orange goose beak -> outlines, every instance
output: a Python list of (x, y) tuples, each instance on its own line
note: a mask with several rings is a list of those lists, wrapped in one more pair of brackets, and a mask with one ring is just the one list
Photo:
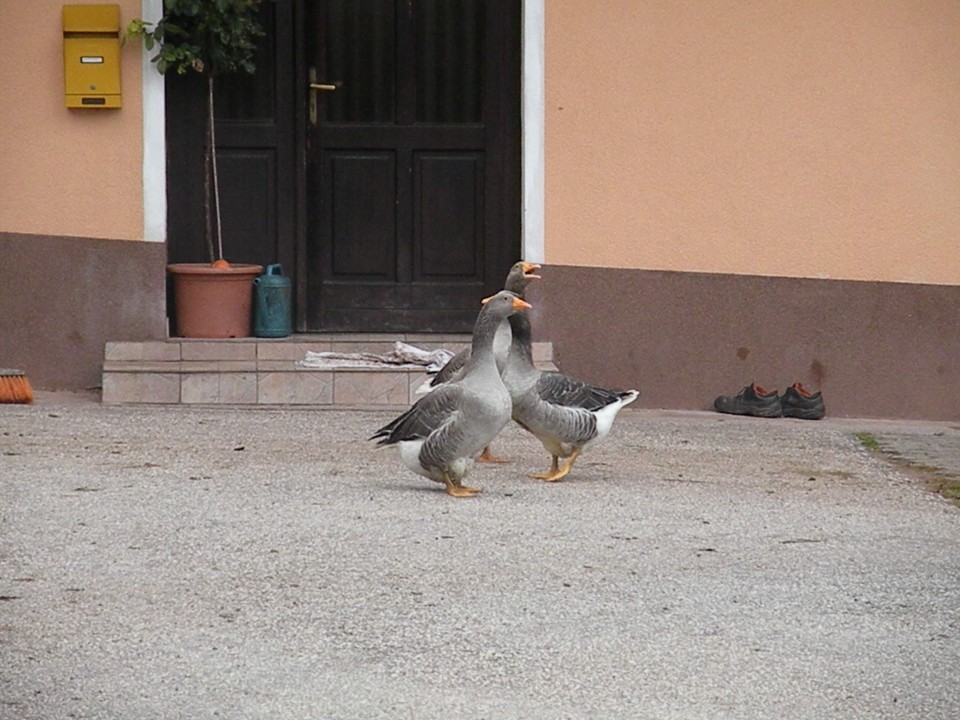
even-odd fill
[[(512, 306), (515, 311), (530, 309), (533, 306), (518, 297), (514, 296), (512, 300)], [(482, 299), (481, 304), (484, 305), (496, 296), (492, 295)]]

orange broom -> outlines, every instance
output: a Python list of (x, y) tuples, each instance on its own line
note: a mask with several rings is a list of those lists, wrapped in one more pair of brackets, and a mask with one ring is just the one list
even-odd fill
[(8, 368), (0, 368), (0, 403), (9, 403), (28, 404), (33, 402), (33, 390), (25, 374), (21, 370)]

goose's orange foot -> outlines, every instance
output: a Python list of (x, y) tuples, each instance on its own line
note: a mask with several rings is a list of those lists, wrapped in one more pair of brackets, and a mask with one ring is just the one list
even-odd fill
[(531, 475), (532, 477), (549, 482), (556, 482), (568, 475), (576, 459), (580, 455), (580, 450), (575, 450), (564, 464), (562, 468), (558, 468), (558, 459), (554, 456), (551, 466), (551, 472)]
[(553, 481), (558, 473), (559, 471), (558, 460), (558, 456), (552, 456), (552, 459), (550, 468), (547, 472), (530, 474), (529, 477), (535, 479), (539, 479), (549, 481)]
[(463, 485), (458, 482), (455, 482), (445, 477), (444, 482), (446, 491), (450, 496), (458, 498), (465, 498), (472, 497), (481, 492), (482, 491), (478, 488)]
[(544, 473), (530, 476), (549, 482), (556, 482), (561, 480), (569, 473), (570, 469), (569, 465), (565, 465), (562, 469), (555, 473), (550, 474)]
[(508, 463), (510, 459), (493, 455), (489, 446), (485, 446), (481, 454), (476, 458), (476, 462), (485, 463)]

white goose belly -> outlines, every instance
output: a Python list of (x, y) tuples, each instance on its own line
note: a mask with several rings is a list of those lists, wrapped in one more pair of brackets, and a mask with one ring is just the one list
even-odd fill
[[(417, 474), (439, 483), (445, 483), (442, 473), (440, 468), (425, 469), (420, 461), (420, 452), (425, 440), (418, 439), (398, 442), (401, 461), (408, 469)], [(449, 478), (455, 482), (463, 479), (470, 471), (474, 463), (473, 457), (466, 457), (453, 460), (447, 467)]]

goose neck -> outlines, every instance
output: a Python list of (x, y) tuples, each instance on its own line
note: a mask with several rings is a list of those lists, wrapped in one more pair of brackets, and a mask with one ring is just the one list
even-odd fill
[(532, 355), (532, 332), (530, 320), (524, 313), (517, 313), (509, 318), (512, 337), (511, 344), (511, 352), (531, 365), (533, 364)]

